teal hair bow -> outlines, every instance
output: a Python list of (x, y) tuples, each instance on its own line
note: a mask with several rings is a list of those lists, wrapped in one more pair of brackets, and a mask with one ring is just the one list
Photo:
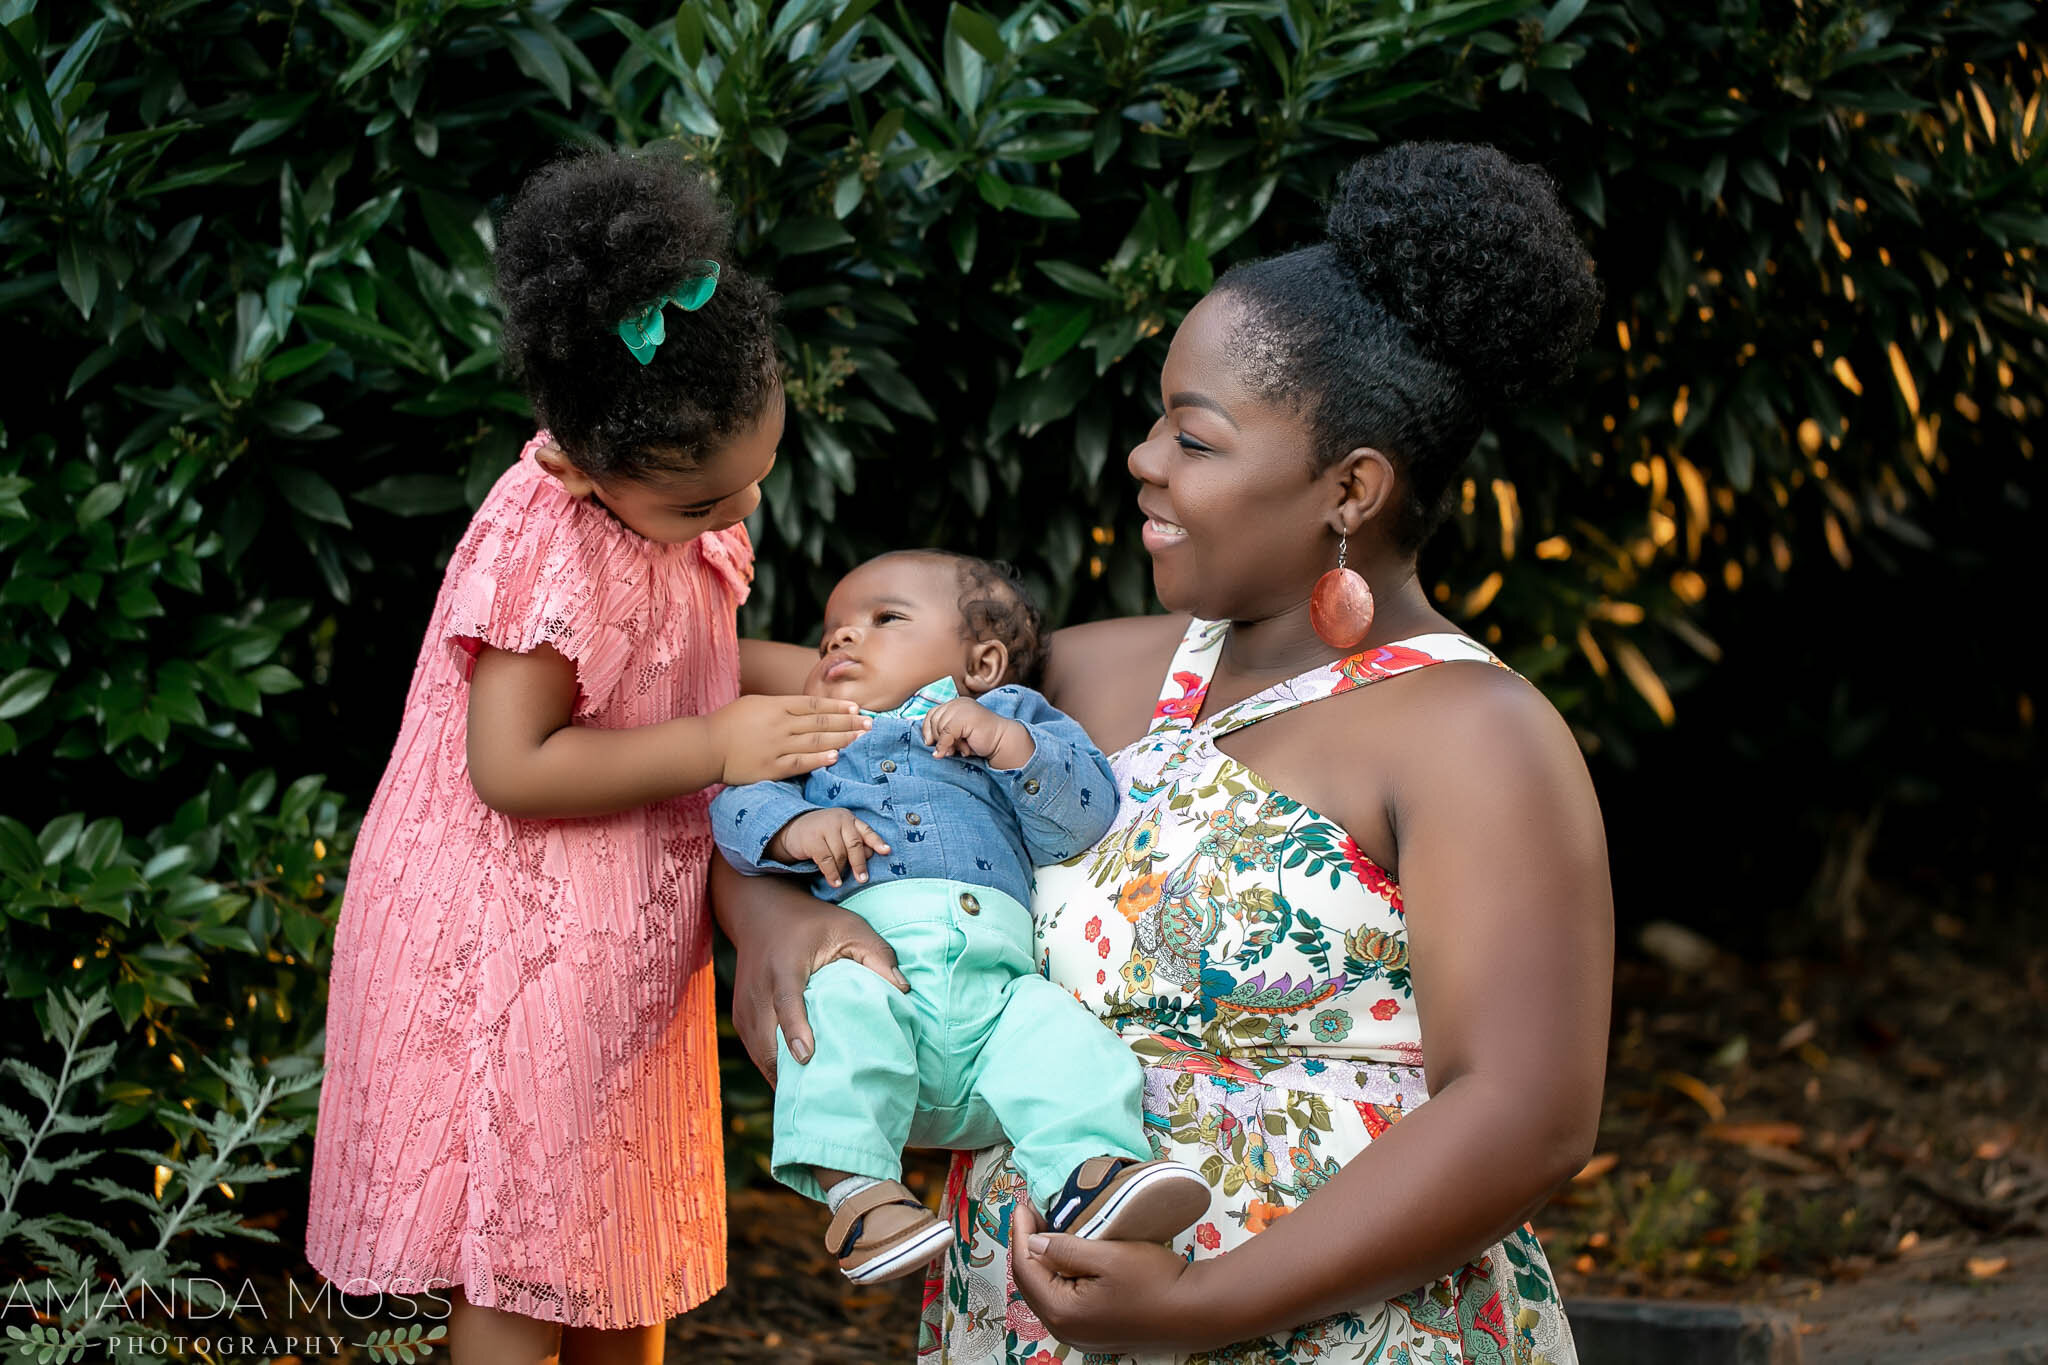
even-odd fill
[(617, 325), (618, 334), (639, 364), (647, 365), (666, 337), (664, 310), (671, 302), (685, 311), (694, 311), (704, 306), (715, 293), (720, 273), (719, 263), (714, 260), (698, 260), (690, 263), (693, 273), (671, 290), (651, 301), (633, 315)]

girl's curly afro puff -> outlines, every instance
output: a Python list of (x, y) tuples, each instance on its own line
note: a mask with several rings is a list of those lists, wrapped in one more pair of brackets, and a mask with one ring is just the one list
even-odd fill
[(1359, 160), (1341, 179), (1323, 244), (1234, 268), (1217, 285), (1243, 305), (1235, 327), (1249, 382), (1268, 401), (1284, 401), (1307, 420), (1321, 461), (1331, 461), (1360, 446), (1381, 450), (1403, 471), (1409, 489), (1394, 532), (1402, 549), (1416, 550), (1447, 515), (1452, 482), (1495, 406), (1529, 396), (1565, 377), (1596, 323), (1602, 295), (1591, 266), (1548, 176), (1485, 145), (1416, 143), (1397, 146)]
[[(774, 293), (731, 261), (729, 213), (702, 179), (673, 153), (592, 149), (573, 152), (531, 176), (496, 222), (497, 288), (506, 317), (502, 352), (524, 385), (537, 417), (582, 471), (598, 479), (632, 479), (659, 470), (693, 468), (729, 437), (749, 429), (780, 396)], [(617, 325), (692, 273), (691, 261), (717, 260), (722, 271), (714, 296), (697, 312), (666, 309), (666, 339), (646, 366), (638, 363), (618, 335)]]

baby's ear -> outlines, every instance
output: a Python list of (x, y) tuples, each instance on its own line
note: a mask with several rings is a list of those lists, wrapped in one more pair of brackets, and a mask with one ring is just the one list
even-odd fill
[(999, 640), (986, 640), (972, 645), (968, 652), (965, 676), (969, 693), (978, 696), (1002, 685), (1009, 671), (1009, 655), (1007, 646)]
[(570, 496), (579, 500), (589, 497), (595, 490), (595, 483), (567, 455), (560, 447), (551, 441), (536, 452), (535, 459), (541, 468), (563, 485)]

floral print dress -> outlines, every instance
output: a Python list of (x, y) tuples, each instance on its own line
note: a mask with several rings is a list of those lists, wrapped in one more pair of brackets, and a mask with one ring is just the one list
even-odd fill
[[(1441, 633), (1376, 647), (1288, 680), (1195, 724), (1229, 625), (1194, 620), (1178, 649), (1149, 733), (1112, 758), (1123, 800), (1116, 826), (1088, 853), (1037, 872), (1032, 909), (1043, 971), (1114, 1028), (1145, 1064), (1145, 1125), (1156, 1150), (1198, 1169), (1215, 1189), (1210, 1210), (1174, 1246), (1190, 1259), (1219, 1256), (1243, 1244), (1305, 1201), (1349, 1160), (1428, 1097), (1400, 889), (1343, 830), (1216, 749), (1224, 735), (1290, 709), (1448, 660), (1499, 662), (1469, 638)], [(1055, 1362), (1373, 1362), (1377, 1365), (1569, 1365), (1577, 1359), (1546, 1258), (1526, 1226), (1452, 1274), (1386, 1302), (1197, 1356), (1104, 1357), (1054, 1342), (1008, 1279), (1010, 1209), (1025, 1187), (1003, 1148), (956, 1156), (946, 1196), (957, 1239), (926, 1289), (920, 1360), (948, 1365), (1051, 1365)]]

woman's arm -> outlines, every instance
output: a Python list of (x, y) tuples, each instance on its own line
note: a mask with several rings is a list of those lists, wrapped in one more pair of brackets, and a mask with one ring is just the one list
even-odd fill
[(1205, 1349), (1294, 1326), (1414, 1289), (1459, 1266), (1526, 1219), (1589, 1155), (1597, 1128), (1611, 993), (1612, 915), (1604, 838), (1590, 781), (1567, 727), (1537, 692), (1508, 675), (1473, 669), (1442, 677), (1394, 756), (1394, 811), (1416, 999), (1432, 1096), (1357, 1156), (1314, 1196), (1233, 1253), (1181, 1266), (1169, 1253), (1028, 1232), (1012, 1248), (1018, 1284), (1057, 1338), (1090, 1349)]
[(574, 663), (547, 644), (522, 654), (484, 647), (470, 679), (467, 718), (467, 757), (471, 780), (481, 800), (500, 813), (525, 818), (572, 818), (607, 814), (698, 790), (713, 784), (797, 777), (833, 762), (841, 748), (870, 728), (853, 703), (797, 696), (746, 697), (712, 713), (627, 729), (605, 729), (572, 723), (578, 684)]
[(710, 892), (714, 916), (735, 947), (737, 956), (732, 1011), (734, 1026), (754, 1063), (772, 1085), (776, 1077), (776, 1030), (779, 1025), (797, 1061), (807, 1063), (812, 1051), (812, 1038), (803, 1004), (803, 991), (810, 976), (826, 963), (843, 958), (860, 962), (906, 993), (910, 989), (888, 944), (859, 916), (811, 896), (798, 879), (773, 876), (747, 877), (716, 856), (712, 861)]
[(742, 639), (738, 641), (741, 672), (741, 694), (780, 695), (797, 695), (803, 693), (810, 670), (818, 661), (818, 652), (807, 647), (766, 640)]
[(1052, 633), (1043, 683), (1037, 690), (1053, 705), (1079, 723), (1099, 748), (1110, 753), (1144, 734), (1163, 676), (1188, 623), (1185, 615), (1118, 618), (1066, 627)]

